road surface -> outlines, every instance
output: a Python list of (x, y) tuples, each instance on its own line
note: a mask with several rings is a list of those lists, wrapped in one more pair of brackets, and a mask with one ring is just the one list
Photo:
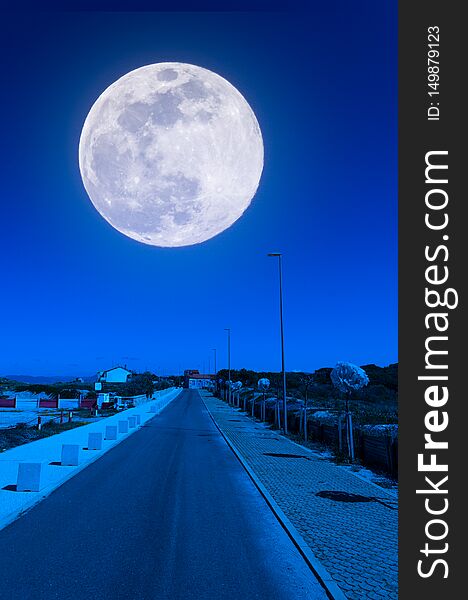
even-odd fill
[(217, 430), (196, 391), (185, 390), (165, 410), (132, 435), (82, 471), (16, 521), (0, 532), (0, 598), (11, 600), (170, 600), (255, 600), (305, 600), (326, 598), (324, 592)]

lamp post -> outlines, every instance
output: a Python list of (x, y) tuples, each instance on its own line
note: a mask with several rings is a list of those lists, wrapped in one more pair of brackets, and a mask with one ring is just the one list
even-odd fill
[(214, 353), (214, 373), (216, 376), (217, 372), (217, 350), (218, 349), (214, 348), (212, 350)]
[(282, 280), (282, 253), (268, 253), (269, 257), (278, 257), (279, 279), (279, 290), (280, 312), (281, 347), (282, 370), (283, 390), (283, 430), (286, 435), (288, 429), (287, 422), (287, 409), (286, 386), (285, 360), (284, 357), (284, 338), (283, 315), (283, 303)]
[(226, 329), (224, 330), (228, 332), (227, 342), (228, 356), (228, 402), (230, 405), (231, 401), (231, 329), (229, 328), (224, 328)]
[(217, 368), (216, 361), (217, 363), (217, 358), (216, 354), (217, 354), (216, 348), (213, 348), (212, 350), (214, 354), (214, 366), (215, 386), (215, 390), (216, 396), (218, 393), (218, 383), (217, 372)]

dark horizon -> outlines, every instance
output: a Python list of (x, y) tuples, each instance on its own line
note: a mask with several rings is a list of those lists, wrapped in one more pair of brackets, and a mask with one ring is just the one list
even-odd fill
[[(27, 378), (33, 380), (56, 379), (58, 383), (62, 382), (65, 383), (78, 378), (83, 378), (85, 383), (87, 383), (98, 374), (84, 374), (80, 373), (74, 374), (54, 374), (34, 375), (26, 374), (0, 374), (0, 378), (3, 378), (22, 383), (34, 383), (30, 381), (24, 381), (18, 378)], [(316, 371), (324, 369), (333, 369), (335, 365), (326, 365), (312, 371), (286, 370), (286, 374), (292, 374), (303, 373), (312, 374)], [(253, 369), (245, 367), (231, 369), (235, 372), (243, 370), (252, 371), (260, 374), (269, 373), (276, 373), (280, 375), (282, 371), (263, 370)], [(375, 366), (379, 368), (387, 368), (398, 364), (398, 362), (381, 365), (374, 363), (369, 363), (358, 365), (362, 368), (370, 366)], [(187, 369), (183, 369), (182, 373), (166, 373), (163, 375), (160, 373), (153, 373), (163, 378), (170, 377), (179, 377), (184, 375), (183, 371), (191, 369), (188, 366)], [(213, 368), (211, 371), (200, 371), (201, 374), (214, 374)], [(222, 367), (216, 372), (226, 371), (227, 367)], [(114, 367), (123, 366), (119, 364), (108, 367), (109, 369)], [(144, 368), (142, 371), (134, 371), (140, 373), (145, 372)], [(63, 381), (59, 379), (62, 376)]]

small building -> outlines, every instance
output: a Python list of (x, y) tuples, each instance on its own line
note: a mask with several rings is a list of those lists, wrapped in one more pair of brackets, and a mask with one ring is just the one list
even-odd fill
[(108, 393), (99, 393), (98, 392), (96, 401), (98, 408), (102, 408), (102, 404), (108, 405), (110, 402), (110, 394)]
[(209, 388), (213, 387), (215, 378), (215, 374), (202, 374), (197, 370), (185, 370), (184, 373), (184, 388), (193, 389), (198, 389)]
[(132, 372), (125, 367), (117, 366), (112, 368), (98, 373), (98, 382), (105, 383), (125, 383), (129, 381), (132, 376)]

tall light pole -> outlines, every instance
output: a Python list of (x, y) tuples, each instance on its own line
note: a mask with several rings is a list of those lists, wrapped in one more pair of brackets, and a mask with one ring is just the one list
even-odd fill
[(231, 329), (229, 328), (224, 328), (226, 329), (224, 330), (228, 332), (227, 342), (228, 358), (228, 402), (230, 405), (231, 399)]
[(217, 371), (217, 350), (218, 349), (214, 348), (212, 350), (214, 353), (214, 373), (216, 377)]
[(218, 393), (218, 383), (217, 370), (217, 366), (216, 361), (217, 363), (217, 358), (216, 354), (217, 354), (216, 348), (211, 349), (214, 353), (214, 366), (215, 386), (215, 391), (217, 395)]
[(287, 408), (286, 385), (285, 360), (284, 355), (284, 337), (283, 314), (283, 303), (282, 280), (282, 253), (268, 253), (269, 257), (278, 257), (279, 279), (279, 293), (280, 315), (281, 344), (282, 375), (283, 385), (283, 430), (286, 435), (288, 430), (287, 419)]

